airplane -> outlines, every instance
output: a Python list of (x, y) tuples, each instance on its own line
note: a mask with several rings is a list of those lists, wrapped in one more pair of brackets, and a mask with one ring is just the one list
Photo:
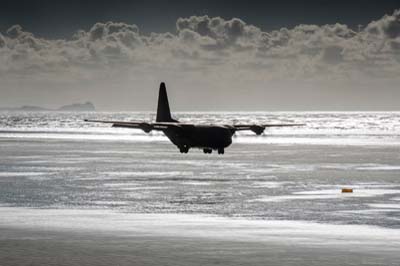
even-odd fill
[(182, 123), (177, 120), (172, 118), (169, 105), (166, 87), (164, 82), (162, 82), (159, 89), (158, 104), (156, 118), (156, 122), (134, 121), (110, 121), (86, 119), (83, 121), (87, 122), (110, 123), (112, 127), (125, 128), (131, 128), (140, 129), (147, 133), (154, 131), (162, 131), (172, 143), (178, 147), (181, 153), (188, 153), (190, 148), (197, 148), (202, 149), (205, 154), (211, 154), (213, 150), (218, 151), (218, 154), (224, 154), (225, 148), (232, 144), (232, 136), (238, 131), (249, 130), (253, 132), (257, 135), (261, 135), (267, 127), (279, 127), (302, 126), (305, 124), (234, 124), (230, 125), (224, 124), (219, 125), (207, 124)]

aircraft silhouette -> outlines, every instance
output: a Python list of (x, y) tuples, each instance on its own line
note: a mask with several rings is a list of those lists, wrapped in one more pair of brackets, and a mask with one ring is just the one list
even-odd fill
[(250, 130), (259, 136), (263, 133), (266, 127), (275, 127), (300, 126), (304, 124), (249, 124), (217, 125), (210, 125), (186, 123), (181, 123), (171, 117), (169, 105), (165, 83), (163, 81), (160, 85), (158, 101), (158, 105), (156, 118), (156, 122), (133, 121), (129, 122), (123, 121), (110, 121), (85, 119), (84, 121), (88, 122), (111, 123), (113, 127), (130, 128), (135, 128), (142, 129), (144, 132), (149, 133), (153, 130), (162, 131), (169, 139), (172, 143), (178, 147), (181, 153), (188, 153), (190, 148), (196, 148), (203, 149), (204, 153), (212, 153), (212, 150), (217, 150), (219, 154), (224, 154), (224, 149), (232, 143), (232, 137), (237, 131)]

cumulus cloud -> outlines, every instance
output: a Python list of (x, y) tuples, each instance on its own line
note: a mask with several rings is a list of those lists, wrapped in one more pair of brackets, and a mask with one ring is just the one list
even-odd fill
[(290, 29), (284, 28), (267, 32), (238, 18), (224, 19), (219, 17), (195, 16), (177, 19), (175, 32), (142, 34), (136, 25), (115, 22), (97, 23), (87, 31), (79, 30), (70, 39), (56, 40), (38, 38), (18, 25), (11, 26), (6, 32), (0, 33), (0, 77), (8, 79), (35, 78), (62, 80), (90, 80), (104, 77), (104, 73), (113, 73), (141, 78), (148, 76), (188, 75), (192, 77), (220, 80), (221, 78), (263, 82), (284, 79), (300, 80), (355, 79), (366, 77), (397, 79), (400, 75), (400, 9), (373, 22), (356, 31), (343, 24), (323, 25), (299, 25)]
[(6, 43), (4, 38), (2, 34), (0, 32), (0, 48), (4, 47)]
[[(176, 33), (142, 35), (137, 26), (117, 22), (97, 23), (88, 31), (79, 30), (70, 40), (49, 40), (37, 38), (31, 33), (25, 31), (17, 24), (8, 29), (4, 35), (0, 35), (0, 45), (2, 56), (3, 73), (8, 72), (52, 71), (56, 69), (87, 68), (101, 68), (121, 66), (156, 68), (168, 61), (168, 66), (178, 70), (192, 65), (192, 69), (223, 68), (227, 67), (253, 71), (252, 67), (266, 66), (269, 76), (275, 75), (293, 77), (293, 73), (300, 74), (322, 74), (320, 70), (341, 64), (340, 70), (359, 72), (376, 67), (377, 75), (381, 72), (399, 70), (400, 28), (400, 11), (396, 11), (391, 15), (386, 15), (379, 20), (373, 21), (360, 31), (356, 32), (343, 24), (325, 25), (300, 25), (291, 29), (284, 28), (270, 32), (266, 32), (237, 18), (226, 20), (220, 17), (194, 16), (187, 18), (179, 18), (176, 23)], [(301, 71), (307, 65), (307, 71)]]
[(399, 36), (400, 34), (400, 10), (396, 10), (392, 15), (386, 15), (381, 19), (380, 20), (371, 22), (366, 28), (367, 32), (373, 35), (383, 35), (389, 38), (395, 38)]

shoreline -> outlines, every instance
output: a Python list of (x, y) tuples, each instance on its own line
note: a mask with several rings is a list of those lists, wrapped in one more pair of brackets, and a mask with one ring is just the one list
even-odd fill
[(323, 265), (396, 265), (400, 258), (398, 251), (400, 247), (400, 231), (371, 226), (339, 225), (294, 221), (259, 221), (200, 215), (174, 214), (135, 214), (121, 213), (104, 210), (66, 210), (15, 208), (1, 207), (0, 234), (0, 260), (3, 266), (16, 265), (176, 265)]
[(262, 242), (267, 241), (284, 242), (288, 240), (302, 244), (311, 245), (346, 245), (352, 242), (356, 243), (360, 246), (375, 246), (379, 247), (392, 245), (400, 248), (400, 230), (386, 227), (367, 225), (340, 224), (295, 220), (270, 220), (235, 218), (214, 215), (169, 213), (132, 213), (102, 209), (79, 209), (75, 208), (67, 209), (12, 207), (0, 206), (0, 227), (19, 229), (73, 232), (100, 232), (107, 234), (127, 236), (127, 234), (142, 235), (150, 235), (170, 237), (183, 237), (210, 238), (233, 241), (238, 240), (249, 242)]

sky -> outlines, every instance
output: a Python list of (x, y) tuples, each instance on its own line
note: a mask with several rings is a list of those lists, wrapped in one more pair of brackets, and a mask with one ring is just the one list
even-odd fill
[(92, 101), (99, 111), (130, 111), (155, 110), (159, 82), (166, 82), (172, 110), (183, 111), (291, 111), (338, 110), (349, 111), (400, 110), (400, 1), (329, 1), (325, 0), (313, 1), (192, 1), (151, 1), (32, 1), (2, 1), (0, 12), (0, 107), (35, 105), (52, 108), (69, 103)]

